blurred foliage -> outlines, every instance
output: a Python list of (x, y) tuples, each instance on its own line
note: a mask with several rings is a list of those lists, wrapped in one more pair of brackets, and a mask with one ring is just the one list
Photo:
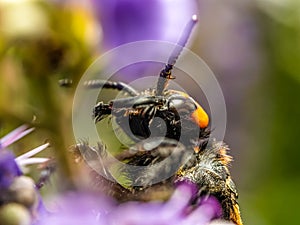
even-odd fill
[(264, 67), (262, 73), (262, 77), (250, 97), (249, 106), (251, 103), (251, 108), (248, 115), (252, 128), (251, 132), (253, 141), (249, 149), (254, 155), (249, 163), (253, 167), (249, 171), (249, 176), (247, 179), (248, 186), (241, 194), (242, 203), (246, 222), (250, 224), (299, 224), (299, 220), (297, 216), (298, 204), (300, 197), (297, 193), (300, 187), (300, 168), (299, 164), (300, 152), (300, 146), (298, 140), (300, 132), (300, 103), (299, 105), (300, 94), (300, 2), (296, 0), (288, 1), (265, 1), (259, 2), (260, 7), (257, 16), (259, 21), (261, 41), (261, 50), (265, 57)]
[[(97, 40), (95, 25), (91, 12), (84, 8), (75, 4), (64, 5), (59, 3), (55, 4), (48, 1), (2, 1), (0, 5), (0, 28), (1, 32), (0, 43), (0, 132), (4, 134), (13, 128), (23, 123), (30, 124), (38, 129), (31, 141), (37, 145), (47, 140), (51, 143), (57, 158), (61, 162), (63, 177), (71, 177), (71, 170), (67, 162), (69, 157), (65, 150), (74, 143), (71, 124), (72, 95), (74, 88), (66, 89), (59, 87), (58, 79), (69, 78), (76, 83), (91, 61), (95, 52), (94, 48)], [(29, 149), (21, 149), (25, 151)]]
[[(67, 186), (77, 181), (72, 166), (67, 150), (69, 146), (75, 143), (72, 130), (72, 100), (74, 88), (63, 88), (58, 86), (58, 80), (64, 78), (74, 79), (74, 87), (88, 66), (99, 53), (99, 27), (90, 9), (74, 2), (66, 4), (40, 0), (14, 1), (0, 0), (0, 137), (24, 122), (36, 127), (36, 132), (20, 141), (14, 147), (19, 151), (27, 151), (28, 146), (37, 146), (46, 141), (50, 141), (55, 156), (61, 163), (61, 173), (65, 181), (61, 183)], [(247, 159), (240, 176), (236, 178), (240, 192), (240, 203), (245, 224), (265, 225), (288, 224), (298, 224), (297, 212), (300, 199), (298, 192), (300, 185), (300, 168), (299, 164), (300, 148), (298, 141), (300, 130), (300, 3), (296, 0), (281, 1), (263, 0), (257, 0), (251, 10), (255, 18), (260, 40), (259, 52), (263, 59), (260, 70), (260, 77), (254, 86), (252, 83), (250, 92), (239, 94), (247, 97), (243, 105), (242, 116), (248, 126), (240, 125), (238, 129), (243, 130), (247, 128), (247, 137), (249, 146), (245, 147), (247, 153), (243, 153)], [(237, 142), (240, 140), (240, 132), (230, 139)], [(204, 46), (211, 37), (202, 40)], [(250, 4), (240, 0), (238, 4)], [(257, 70), (249, 66), (248, 70)], [(224, 71), (218, 71), (221, 77)], [(213, 26), (213, 21), (207, 21)], [(228, 43), (221, 43), (222, 47)], [(231, 117), (240, 117), (239, 114)], [(228, 96), (233, 98), (237, 96)]]

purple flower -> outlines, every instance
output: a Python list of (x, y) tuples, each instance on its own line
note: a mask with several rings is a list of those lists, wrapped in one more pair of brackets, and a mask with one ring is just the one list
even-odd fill
[(79, 193), (68, 193), (70, 194), (65, 194), (56, 200), (51, 200), (52, 202), (56, 202), (56, 209), (50, 214), (45, 216), (39, 221), (38, 225), (50, 225), (54, 224), (59, 225), (77, 225), (86, 224), (90, 225), (103, 224), (107, 224), (107, 211), (111, 211), (113, 206), (112, 202), (103, 196), (95, 196), (87, 194)]
[(17, 165), (15, 161), (15, 157), (13, 153), (3, 149), (1, 150), (0, 151), (0, 191), (9, 187), (13, 181), (15, 177), (19, 176), (22, 174), (20, 169), (18, 165)]
[(134, 202), (126, 203), (120, 206), (115, 210), (110, 218), (113, 224), (121, 222), (120, 224), (131, 224), (142, 225), (161, 224), (163, 225), (174, 224), (190, 225), (195, 224), (207, 224), (213, 219), (220, 216), (221, 210), (218, 202), (214, 198), (210, 198), (203, 200), (192, 210), (189, 204), (193, 197), (193, 185), (189, 184), (181, 184), (176, 190), (170, 199), (166, 203), (156, 202), (142, 203)]
[(38, 214), (42, 215), (46, 212), (41, 199), (34, 183), (32, 179), (23, 175), (22, 169), (27, 165), (31, 164), (42, 163), (48, 160), (47, 158), (32, 158), (32, 156), (48, 147), (48, 143), (40, 146), (16, 158), (14, 154), (7, 149), (9, 145), (15, 142), (29, 133), (33, 131), (33, 128), (27, 130), (27, 126), (23, 125), (8, 134), (0, 139), (0, 221), (4, 221), (3, 224), (11, 224), (11, 221), (20, 221), (15, 223), (29, 224), (30, 220), (34, 221), (34, 219), (31, 215), (35, 216)]
[(30, 129), (26, 130), (27, 126), (21, 126), (0, 139), (0, 190), (6, 189), (10, 186), (13, 181), (15, 177), (20, 176), (22, 173), (20, 168), (15, 159), (15, 158), (14, 154), (6, 149), (9, 145), (15, 142), (32, 131), (34, 129)]
[(197, 2), (194, 0), (172, 0), (174, 1), (166, 0), (92, 0), (93, 5), (102, 27), (103, 33), (103, 43), (106, 49), (110, 49), (126, 43), (143, 40), (160, 40), (164, 41), (177, 42), (177, 41), (185, 26), (189, 21), (193, 14), (197, 14)]
[(114, 224), (125, 225), (129, 224), (134, 225), (151, 225), (155, 224), (166, 225), (172, 224), (173, 225), (185, 225), (208, 224), (212, 219), (220, 217), (221, 213), (221, 209), (219, 203), (213, 198), (208, 198), (202, 201), (197, 205), (193, 207), (190, 206), (190, 202), (194, 196), (193, 186), (190, 184), (183, 184), (178, 186), (170, 199), (166, 202), (128, 202), (118, 205), (112, 200), (102, 196), (96, 196), (83, 195), (79, 193), (74, 193), (66, 197), (61, 198), (58, 202), (58, 210), (49, 217), (44, 217), (40, 224), (45, 225), (51, 224), (64, 225), (78, 225), (83, 223), (91, 225), (112, 225)]
[[(33, 164), (38, 164), (43, 163), (49, 160), (48, 158), (31, 157), (38, 153), (42, 151), (48, 147), (49, 143), (44, 144), (33, 149), (20, 156), (16, 157), (12, 154), (14, 153), (7, 151), (7, 147), (20, 139), (30, 133), (35, 129), (33, 128), (29, 128), (28, 130), (26, 125), (22, 125), (0, 139), (0, 165), (3, 169), (2, 171), (1, 169), (0, 177), (5, 175), (3, 171), (10, 171), (11, 174), (15, 174), (15, 176), (21, 175), (22, 174), (21, 169), (22, 171), (22, 167)], [(0, 187), (1, 185), (1, 180), (0, 182)]]
[[(198, 13), (197, 1), (193, 0), (113, 0), (91, 0), (93, 6), (98, 19), (102, 27), (102, 47), (106, 50), (112, 49), (124, 44), (140, 41), (153, 40), (177, 43), (183, 32), (185, 27), (190, 21), (193, 15)], [(101, 67), (103, 74), (109, 73), (110, 67), (114, 68), (114, 66), (129, 62), (131, 63), (114, 74), (116, 80), (123, 80), (128, 82), (133, 78), (139, 78), (147, 76), (152, 76), (158, 74), (163, 67), (163, 65), (157, 63), (160, 57), (167, 52), (162, 46), (153, 47), (152, 45), (143, 44), (142, 49), (134, 45), (125, 50), (122, 50), (111, 57), (110, 61), (107, 66), (107, 71)], [(142, 57), (138, 62), (132, 62), (138, 55)], [(148, 57), (158, 59), (153, 62), (148, 61)]]

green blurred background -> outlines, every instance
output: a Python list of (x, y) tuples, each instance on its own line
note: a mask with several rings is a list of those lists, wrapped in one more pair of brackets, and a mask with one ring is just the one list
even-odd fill
[[(237, 0), (222, 1), (214, 0), (202, 0), (200, 4), (200, 23), (191, 49), (204, 59), (216, 75), (224, 92), (227, 108), (227, 130), (225, 141), (231, 146), (231, 153), (235, 159), (232, 166), (232, 173), (239, 190), (242, 214), (245, 224), (265, 225), (286, 224), (299, 224), (297, 215), (300, 199), (298, 192), (300, 188), (300, 146), (298, 141), (300, 131), (300, 0), (259, 0), (255, 1)], [(52, 154), (62, 163), (60, 170), (63, 177), (70, 177), (70, 183), (77, 181), (67, 148), (75, 142), (72, 131), (72, 104), (74, 88), (63, 88), (58, 86), (58, 80), (69, 77), (76, 84), (88, 66), (101, 52), (101, 29), (92, 12), (90, 5), (84, 1), (71, 1), (66, 4), (58, 4), (53, 1), (31, 0), (0, 0), (0, 137), (24, 122), (36, 127), (36, 132), (25, 138), (13, 147), (17, 150), (26, 151), (46, 141), (50, 141)]]

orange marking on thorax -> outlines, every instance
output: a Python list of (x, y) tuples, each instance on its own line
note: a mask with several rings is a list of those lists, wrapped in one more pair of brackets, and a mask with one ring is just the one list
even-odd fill
[(209, 118), (207, 114), (203, 109), (198, 103), (196, 103), (197, 107), (197, 109), (193, 112), (191, 116), (196, 124), (201, 128), (206, 128), (208, 126), (209, 122)]

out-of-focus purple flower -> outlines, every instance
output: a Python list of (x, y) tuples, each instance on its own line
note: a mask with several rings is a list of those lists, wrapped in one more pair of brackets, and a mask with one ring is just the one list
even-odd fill
[(113, 222), (111, 224), (117, 223), (121, 220), (121, 224), (139, 224), (143, 225), (160, 224), (164, 225), (175, 224), (189, 225), (196, 224), (207, 224), (213, 219), (221, 215), (221, 209), (218, 202), (213, 198), (209, 198), (200, 202), (194, 209), (189, 205), (194, 196), (193, 193), (194, 188), (192, 184), (180, 184), (177, 188), (171, 198), (165, 203), (154, 202), (146, 203), (135, 203), (135, 202), (124, 204), (120, 206), (115, 210), (114, 214), (111, 218)]
[(14, 154), (6, 150), (2, 149), (1, 151), (0, 149), (0, 191), (9, 187), (13, 181), (14, 178), (21, 175), (22, 174), (20, 169), (16, 163)]
[(202, 200), (199, 204), (193, 207), (189, 204), (193, 197), (193, 188), (188, 184), (183, 184), (178, 186), (171, 198), (166, 202), (128, 202), (118, 205), (112, 200), (102, 197), (85, 196), (79, 193), (62, 198), (58, 203), (58, 211), (49, 217), (45, 217), (41, 222), (42, 225), (54, 224), (61, 225), (73, 225), (85, 223), (91, 225), (111, 225), (115, 224), (124, 225), (151, 225), (155, 224), (166, 225), (195, 225), (208, 224), (212, 219), (217, 218), (221, 215), (221, 209), (219, 203), (213, 198), (207, 198), (206, 200)]
[(103, 33), (103, 44), (106, 49), (110, 49), (126, 43), (143, 40), (160, 40), (164, 41), (177, 42), (177, 41), (185, 26), (189, 21), (193, 14), (197, 14), (197, 2), (193, 0), (115, 0), (91, 0), (102, 27)]
[(27, 127), (23, 125), (8, 134), (0, 139), (0, 191), (9, 187), (13, 181), (15, 177), (20, 176), (22, 173), (20, 168), (16, 162), (14, 154), (6, 149), (9, 145), (15, 142), (29, 133), (34, 129), (26, 129)]
[[(91, 0), (96, 15), (102, 27), (102, 46), (104, 50), (110, 50), (124, 44), (140, 41), (153, 40), (170, 42), (176, 44), (184, 30), (185, 26), (189, 23), (193, 15), (198, 13), (198, 4), (196, 0), (108, 0)], [(160, 47), (155, 47), (145, 44), (142, 50), (132, 47), (113, 56), (109, 63), (113, 66), (117, 65), (130, 61), (130, 57), (135, 58), (137, 54), (146, 60), (140, 59), (138, 63), (134, 62), (128, 66), (121, 68), (115, 75), (117, 76), (113, 79), (122, 80), (127, 82), (133, 79), (148, 76), (158, 75), (163, 65), (147, 61), (149, 57), (157, 59), (156, 62), (165, 50)], [(108, 69), (111, 66), (107, 64)], [(103, 69), (104, 73), (108, 73)]]
[(29, 224), (30, 220), (34, 221), (33, 215), (36, 216), (36, 214), (42, 215), (46, 213), (44, 206), (34, 183), (32, 179), (23, 175), (22, 168), (27, 165), (30, 164), (42, 163), (48, 160), (47, 158), (30, 158), (34, 155), (48, 147), (49, 144), (44, 144), (16, 158), (14, 154), (7, 149), (9, 145), (10, 145), (34, 130), (31, 128), (27, 130), (27, 126), (23, 125), (8, 134), (0, 139), (0, 221), (4, 224), (12, 224), (12, 220), (16, 222), (13, 224)]
[(95, 196), (87, 194), (79, 193), (73, 193), (65, 194), (56, 200), (51, 199), (51, 204), (55, 203), (55, 207), (54, 212), (45, 216), (39, 221), (39, 225), (50, 225), (54, 224), (59, 225), (79, 225), (83, 224), (94, 225), (99, 224), (97, 225), (107, 224), (107, 217), (108, 211), (112, 211), (113, 206), (113, 202), (103, 196)]
[(0, 139), (0, 166), (4, 166), (2, 168), (6, 168), (6, 170), (1, 170), (0, 177), (5, 174), (1, 172), (4, 171), (9, 170), (11, 174), (22, 175), (21, 168), (24, 166), (32, 164), (36, 164), (43, 163), (49, 160), (48, 158), (33, 157), (31, 157), (47, 148), (49, 145), (49, 143), (44, 144), (33, 149), (20, 156), (16, 157), (11, 152), (7, 151), (7, 147), (20, 139), (30, 133), (35, 129), (33, 128), (26, 129), (29, 128), (25, 125), (22, 125), (9, 133)]

